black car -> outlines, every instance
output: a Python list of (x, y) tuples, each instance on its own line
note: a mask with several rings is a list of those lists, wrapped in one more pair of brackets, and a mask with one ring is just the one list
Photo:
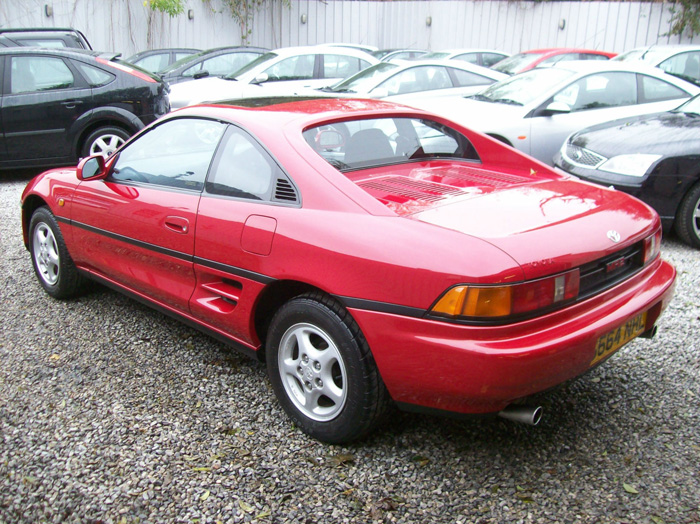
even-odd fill
[(185, 57), (159, 72), (163, 80), (171, 84), (211, 76), (223, 76), (237, 71), (261, 55), (268, 51), (268, 49), (255, 47), (236, 46), (210, 49)]
[(683, 241), (700, 249), (700, 94), (671, 111), (619, 120), (587, 128), (571, 135), (554, 158), (556, 166), (585, 180), (613, 187), (633, 195), (650, 205), (658, 212), (666, 229), (673, 227)]
[(56, 48), (67, 48), (92, 49), (87, 39), (83, 33), (77, 30), (70, 28), (22, 28), (8, 29), (4, 28), (0, 30), (0, 47), (34, 46)]
[(164, 49), (156, 49), (143, 51), (135, 54), (126, 59), (126, 62), (133, 64), (153, 73), (156, 73), (165, 69), (177, 61), (190, 56), (201, 51), (200, 49), (186, 48), (166, 48)]
[(118, 60), (115, 54), (102, 54), (95, 51), (18, 47), (0, 49), (0, 168), (51, 166), (74, 164), (80, 157), (101, 153), (107, 156), (134, 133), (169, 111), (169, 102), (166, 85), (157, 77)]

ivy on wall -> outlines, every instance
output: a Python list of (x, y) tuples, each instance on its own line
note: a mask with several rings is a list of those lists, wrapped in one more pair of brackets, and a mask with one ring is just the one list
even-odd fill
[(681, 36), (685, 33), (690, 37), (700, 34), (700, 0), (679, 0), (670, 8), (673, 15), (670, 21), (671, 28), (668, 34)]
[[(252, 32), (251, 26), (254, 17), (257, 12), (262, 9), (265, 4), (271, 2), (271, 0), (218, 0), (222, 7), (218, 12), (228, 12), (232, 18), (240, 24), (241, 30), (241, 37), (244, 42), (249, 38)], [(164, 13), (172, 17), (182, 14), (185, 10), (185, 0), (144, 0), (144, 6), (148, 7), (152, 12), (157, 11)], [(212, 4), (212, 0), (202, 0), (214, 13), (218, 11)], [(283, 0), (283, 5), (290, 6), (289, 0)]]

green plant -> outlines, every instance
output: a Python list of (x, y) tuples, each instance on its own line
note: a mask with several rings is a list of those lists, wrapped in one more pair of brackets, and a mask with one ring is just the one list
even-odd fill
[(172, 17), (174, 17), (184, 12), (185, 9), (184, 0), (144, 0), (144, 5), (155, 11), (160, 11), (167, 14)]
[(669, 22), (671, 27), (667, 35), (681, 35), (686, 34), (690, 37), (700, 34), (700, 0), (678, 0), (671, 8), (672, 17)]

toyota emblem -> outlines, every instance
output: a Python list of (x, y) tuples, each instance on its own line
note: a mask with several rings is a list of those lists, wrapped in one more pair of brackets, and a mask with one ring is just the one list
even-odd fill
[(613, 230), (609, 230), (607, 233), (607, 236), (612, 242), (617, 243), (621, 240), (621, 236), (620, 235), (617, 231)]

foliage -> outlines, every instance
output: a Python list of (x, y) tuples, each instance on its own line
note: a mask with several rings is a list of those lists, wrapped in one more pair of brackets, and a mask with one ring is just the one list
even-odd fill
[(685, 32), (690, 38), (700, 33), (700, 0), (678, 0), (676, 4), (670, 9), (673, 15), (670, 21), (671, 27), (668, 35), (681, 35)]
[(165, 13), (172, 17), (174, 17), (184, 12), (185, 9), (184, 0), (144, 0), (144, 6), (148, 6), (152, 11), (160, 11)]

